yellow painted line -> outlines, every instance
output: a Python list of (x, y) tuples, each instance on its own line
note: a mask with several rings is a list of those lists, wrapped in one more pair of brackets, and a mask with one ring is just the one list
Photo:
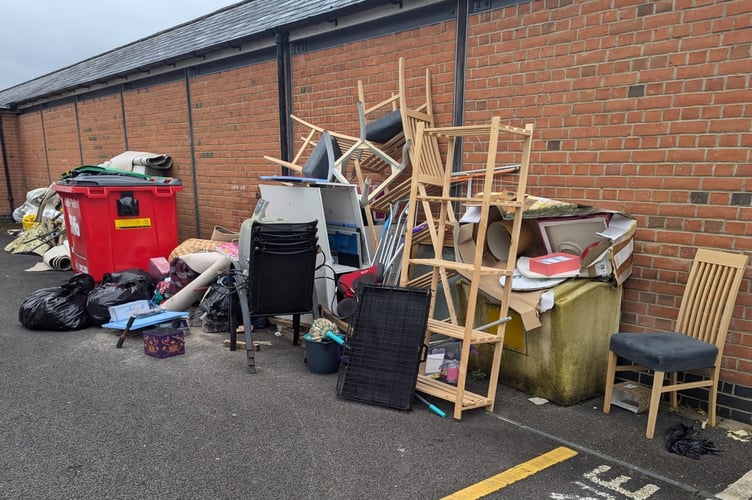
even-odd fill
[(577, 452), (565, 447), (559, 447), (489, 478), (474, 484), (445, 497), (441, 500), (462, 500), (477, 499), (490, 494), (503, 488), (513, 483), (526, 478), (556, 464), (564, 461), (577, 455)]

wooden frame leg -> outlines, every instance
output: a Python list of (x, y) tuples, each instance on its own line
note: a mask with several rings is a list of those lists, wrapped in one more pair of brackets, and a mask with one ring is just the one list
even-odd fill
[(608, 358), (608, 362), (606, 371), (605, 390), (603, 406), (603, 413), (610, 413), (613, 388), (615, 379), (617, 356), (613, 351), (609, 351)]
[[(670, 405), (673, 409), (677, 408), (678, 404), (678, 390), (674, 390), (670, 392)], [(671, 372), (669, 376), (669, 380), (671, 385), (676, 386), (678, 381), (678, 376), (677, 372)]]
[(654, 436), (655, 429), (660, 403), (665, 372), (661, 371), (655, 371), (651, 395), (646, 436), (648, 439), (652, 439)]
[(712, 384), (709, 388), (708, 407), (708, 424), (713, 427), (716, 427), (717, 412), (716, 414), (717, 404), (717, 399), (720, 367), (716, 366), (711, 369), (710, 378), (712, 380)]

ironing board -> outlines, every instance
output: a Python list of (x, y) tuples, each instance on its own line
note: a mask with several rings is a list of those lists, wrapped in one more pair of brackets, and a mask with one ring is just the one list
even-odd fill
[[(189, 312), (171, 311), (166, 311), (157, 314), (136, 318), (131, 326), (132, 331), (138, 330), (146, 327), (155, 325), (177, 319), (189, 319)], [(122, 320), (106, 323), (101, 326), (104, 328), (108, 328), (120, 330), (124, 330), (128, 322), (128, 318)]]

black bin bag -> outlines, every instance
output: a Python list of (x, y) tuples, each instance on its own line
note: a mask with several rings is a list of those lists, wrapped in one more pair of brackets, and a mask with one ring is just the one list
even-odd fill
[(151, 300), (154, 294), (155, 286), (152, 279), (147, 272), (139, 269), (131, 269), (114, 273), (105, 273), (102, 280), (89, 294), (87, 301), (87, 310), (93, 324), (99, 326), (110, 321), (109, 307), (119, 305), (138, 300)]
[(25, 327), (33, 330), (66, 331), (83, 329), (92, 325), (86, 306), (88, 294), (95, 287), (95, 281), (91, 275), (81, 273), (74, 275), (65, 283), (59, 286), (40, 289), (26, 297), (19, 308), (19, 322)]

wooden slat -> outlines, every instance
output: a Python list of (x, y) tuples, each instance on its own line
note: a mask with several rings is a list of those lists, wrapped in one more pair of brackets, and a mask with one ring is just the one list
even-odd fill
[[(411, 258), (410, 263), (414, 265), (422, 265), (434, 267), (439, 267), (454, 270), (460, 272), (465, 272), (469, 273), (474, 271), (476, 267), (472, 264), (431, 258)], [(480, 275), (512, 276), (513, 272), (506, 269), (486, 266), (480, 266)]]
[[(441, 382), (423, 374), (418, 376), (416, 386), (416, 390), (420, 392), (446, 400), (456, 404), (457, 402), (457, 387)], [(463, 391), (461, 406), (462, 410), (467, 410), (477, 408), (486, 407), (492, 404), (492, 400), (487, 397), (468, 391)]]
[[(464, 326), (460, 326), (434, 319), (429, 319), (428, 321), (427, 330), (433, 333), (439, 334), (454, 338), (464, 339), (466, 334), (466, 329)], [(500, 336), (476, 330), (471, 329), (471, 343), (498, 343), (503, 340)]]

